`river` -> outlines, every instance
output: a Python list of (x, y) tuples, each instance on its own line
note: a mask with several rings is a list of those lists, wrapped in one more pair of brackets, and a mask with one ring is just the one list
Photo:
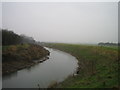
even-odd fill
[[(29, 68), (20, 70), (14, 73), (2, 77), (2, 84), (3, 88), (40, 88), (38, 87), (42, 88), (46, 88), (53, 82), (58, 82), (58, 83), (63, 81), (64, 80), (69, 76), (75, 73), (78, 66), (78, 62), (76, 58), (67, 53), (54, 49), (49, 48), (45, 48), (47, 49), (51, 52), (50, 53), (49, 59), (48, 59), (42, 63), (37, 64)], [(39, 87), (38, 85), (39, 83)]]

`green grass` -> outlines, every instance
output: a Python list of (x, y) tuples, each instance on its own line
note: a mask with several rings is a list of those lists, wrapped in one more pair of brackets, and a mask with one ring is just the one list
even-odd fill
[(79, 62), (79, 67), (80, 67), (78, 75), (74, 77), (70, 77), (64, 81), (60, 84), (59, 83), (58, 87), (67, 88), (111, 88), (118, 87), (118, 47), (95, 46), (87, 45), (72, 44), (54, 43), (50, 43), (45, 45), (52, 48), (55, 48), (69, 53), (77, 58)]

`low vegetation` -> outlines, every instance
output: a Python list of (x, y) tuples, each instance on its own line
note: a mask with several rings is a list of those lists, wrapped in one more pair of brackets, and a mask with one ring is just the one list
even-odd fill
[(118, 72), (118, 48), (106, 47), (102, 46), (98, 46), (82, 45), (69, 44), (57, 43), (48, 43), (43, 45), (57, 49), (67, 52), (74, 56), (78, 59), (79, 63), (78, 62), (79, 66), (77, 73), (77, 75), (75, 76), (70, 77), (63, 82), (58, 85), (57, 87), (64, 88), (117, 88), (119, 87), (118, 78), (119, 77)]
[(22, 45), (17, 45), (3, 46), (2, 49), (3, 47), (2, 54), (2, 63), (3, 61), (2, 66), (3, 75), (9, 73), (13, 72), (26, 67), (29, 67), (35, 64), (34, 60), (42, 59), (42, 58), (47, 56), (48, 54), (49, 56), (49, 51), (38, 45), (30, 44), (20, 44)]

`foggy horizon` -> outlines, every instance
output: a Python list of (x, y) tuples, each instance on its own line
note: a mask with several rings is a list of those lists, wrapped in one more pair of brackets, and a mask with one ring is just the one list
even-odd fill
[(108, 42), (118, 42), (118, 6), (117, 2), (83, 2), (75, 3), (71, 2), (63, 3), (61, 2), (57, 3), (53, 2), (49, 3), (48, 2), (44, 3), (40, 2), (39, 3), (35, 2), (8, 2), (3, 2), (2, 5), (2, 28), (5, 29), (11, 30), (20, 35), (20, 34), (24, 34), (28, 36), (33, 37), (36, 41), (45, 42), (52, 42), (71, 43), (91, 43)]

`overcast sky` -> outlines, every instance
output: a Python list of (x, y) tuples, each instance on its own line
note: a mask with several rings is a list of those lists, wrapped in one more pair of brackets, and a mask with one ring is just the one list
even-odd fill
[(89, 43), (108, 42), (117, 42), (118, 40), (118, 3), (112, 2), (87, 2), (71, 3), (73, 2), (66, 3), (58, 2), (60, 3), (50, 2), (51, 3), (47, 2), (46, 3), (40, 2), (25, 2), (16, 2), (18, 3), (12, 2), (6, 2), (2, 3), (2, 28), (6, 28), (10, 30), (13, 30), (15, 33), (29, 35), (27, 36), (32, 36), (35, 40), (47, 42), (58, 42), (77, 43)]

